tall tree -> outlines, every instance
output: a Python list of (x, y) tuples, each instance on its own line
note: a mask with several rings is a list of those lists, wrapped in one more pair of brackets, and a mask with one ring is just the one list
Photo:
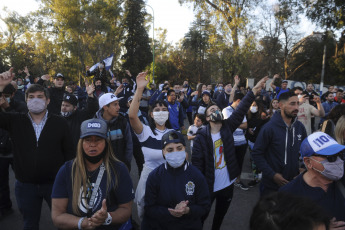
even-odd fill
[(143, 0), (127, 0), (125, 3), (124, 28), (125, 30), (125, 53), (122, 57), (123, 61), (122, 67), (125, 69), (129, 69), (135, 76), (149, 66), (152, 60), (152, 54), (150, 46), (150, 42), (148, 34), (145, 27), (145, 19), (146, 13)]

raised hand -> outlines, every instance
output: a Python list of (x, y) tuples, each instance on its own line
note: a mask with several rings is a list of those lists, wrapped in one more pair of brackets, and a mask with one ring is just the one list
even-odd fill
[(50, 75), (46, 74), (42, 76), (41, 75), (41, 79), (47, 81), (49, 81), (51, 77)]
[(238, 75), (237, 74), (234, 78), (234, 85), (237, 85), (235, 86), (239, 85), (240, 81), (240, 79)]
[(30, 75), (29, 72), (28, 68), (26, 67), (28, 66), (25, 66), (24, 71), (28, 77)]
[(256, 84), (252, 90), (255, 96), (263, 87), (264, 89), (265, 84), (268, 79), (268, 76), (267, 76), (263, 78)]
[(102, 206), (100, 210), (99, 209), (96, 213), (95, 212), (91, 218), (89, 218), (87, 219), (91, 222), (91, 226), (96, 227), (102, 225), (105, 221), (108, 216), (106, 203), (106, 199), (105, 198), (102, 202)]
[(119, 87), (117, 87), (116, 91), (114, 93), (116, 96), (123, 91), (124, 87), (122, 83)]
[(90, 85), (87, 84), (89, 83), (85, 83), (86, 87), (86, 91), (88, 95), (92, 95), (95, 90), (95, 87), (93, 83)]
[(126, 74), (131, 77), (132, 76), (129, 70), (125, 70)]
[(1, 73), (0, 74), (0, 92), (2, 92), (6, 85), (10, 84), (14, 76), (13, 69), (13, 67), (11, 67), (8, 71)]
[(148, 72), (141, 72), (141, 74), (140, 72), (136, 78), (136, 82), (138, 90), (139, 89), (144, 89), (149, 82), (150, 81), (146, 79), (147, 73)]

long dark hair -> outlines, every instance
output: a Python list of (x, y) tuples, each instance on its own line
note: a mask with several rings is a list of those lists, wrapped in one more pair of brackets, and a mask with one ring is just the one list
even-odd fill
[(262, 112), (266, 112), (267, 113), (265, 110), (263, 102), (261, 99), (256, 99), (255, 102), (258, 108), (258, 109), (257, 113), (254, 114), (249, 110), (247, 114), (248, 120), (249, 120), (255, 117), (258, 119), (261, 119), (261, 116)]
[[(151, 116), (151, 114), (156, 107), (159, 106), (166, 106), (164, 107), (168, 108), (168, 104), (164, 101), (162, 100), (158, 100), (160, 101), (156, 101), (153, 105), (149, 107), (148, 116), (149, 127), (150, 127), (154, 135), (158, 135), (157, 134), (155, 130), (156, 128), (156, 124), (154, 120)], [(169, 118), (165, 123), (165, 127), (170, 129), (172, 128), (170, 123)]]

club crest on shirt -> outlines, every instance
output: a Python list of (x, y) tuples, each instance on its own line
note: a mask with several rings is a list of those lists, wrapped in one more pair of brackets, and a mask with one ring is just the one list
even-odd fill
[(191, 181), (190, 181), (184, 186), (186, 187), (186, 191), (187, 195), (192, 195), (194, 194), (195, 184)]

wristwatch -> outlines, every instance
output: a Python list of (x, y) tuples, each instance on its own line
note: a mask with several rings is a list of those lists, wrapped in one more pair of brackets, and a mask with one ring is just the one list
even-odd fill
[(105, 220), (103, 224), (104, 225), (110, 225), (112, 222), (112, 217), (108, 211), (107, 215), (108, 213), (108, 216)]

